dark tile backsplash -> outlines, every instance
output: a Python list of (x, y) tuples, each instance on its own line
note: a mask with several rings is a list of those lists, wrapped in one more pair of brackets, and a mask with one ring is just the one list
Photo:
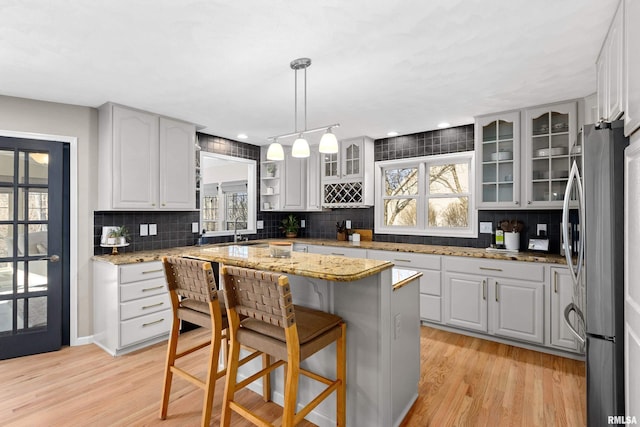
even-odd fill
[[(191, 223), (199, 221), (199, 212), (138, 212), (103, 211), (94, 213), (94, 230), (95, 254), (109, 253), (111, 249), (99, 247), (102, 225), (125, 225), (131, 232), (130, 246), (125, 251), (135, 251), (193, 245), (198, 242), (198, 234), (191, 233)], [(389, 160), (474, 150), (474, 126), (470, 124), (447, 129), (430, 131), (376, 140), (374, 146), (374, 157), (376, 161)], [(336, 209), (319, 212), (292, 212), (297, 218), (306, 220), (306, 228), (300, 230), (299, 237), (331, 239), (336, 238), (336, 222), (351, 220), (353, 228), (374, 229), (374, 207), (353, 209)], [(551, 252), (559, 253), (561, 210), (539, 210), (489, 211), (483, 210), (478, 213), (478, 221), (490, 222), (495, 226), (502, 219), (513, 219), (522, 221), (526, 226), (521, 236), (521, 248), (525, 248), (529, 238), (536, 235), (536, 224), (541, 223), (547, 224)], [(202, 150), (215, 153), (255, 160), (258, 165), (257, 207), (259, 205), (260, 147), (219, 137), (198, 133), (198, 141)], [(488, 247), (493, 236), (480, 233), (478, 238), (464, 238), (375, 234), (374, 240), (388, 242), (474, 247)], [(252, 239), (279, 238), (284, 236), (279, 228), (281, 220), (290, 212), (263, 212), (258, 208), (257, 219), (263, 221), (264, 228), (248, 238)], [(156, 223), (158, 228), (158, 236), (139, 237), (139, 227), (141, 223)], [(232, 236), (205, 238), (205, 243), (232, 242)]]

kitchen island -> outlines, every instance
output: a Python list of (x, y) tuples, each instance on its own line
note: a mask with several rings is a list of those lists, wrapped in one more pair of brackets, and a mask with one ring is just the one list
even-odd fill
[[(293, 252), (290, 258), (271, 258), (267, 248), (232, 245), (228, 246), (196, 248), (183, 251), (181, 255), (222, 264), (286, 273), (290, 282), (294, 303), (315, 308), (342, 316), (347, 324), (347, 426), (398, 426), (418, 396), (418, 383), (420, 375), (419, 322), (418, 273), (405, 270), (393, 270), (390, 262), (365, 259), (359, 259)], [(330, 345), (303, 362), (304, 367), (331, 377), (335, 377), (335, 345)], [(306, 419), (321, 426), (335, 426), (335, 399), (330, 397), (311, 412)], [(306, 403), (324, 387), (303, 377), (300, 380), (299, 401)], [(284, 386), (282, 371), (278, 370), (272, 378), (272, 400), (282, 406)], [(260, 383), (256, 383), (255, 391), (261, 391)], [(257, 370), (258, 365), (247, 368)]]

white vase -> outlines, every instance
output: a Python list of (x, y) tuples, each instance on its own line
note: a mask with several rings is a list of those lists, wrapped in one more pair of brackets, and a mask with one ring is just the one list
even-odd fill
[(505, 232), (504, 235), (505, 248), (508, 250), (515, 250), (515, 251), (519, 250), (520, 244), (520, 233), (518, 232)]

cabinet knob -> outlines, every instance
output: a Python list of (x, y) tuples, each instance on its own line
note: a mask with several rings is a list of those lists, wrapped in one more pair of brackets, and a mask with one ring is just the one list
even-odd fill
[(519, 202), (517, 201), (514, 202), (515, 205), (519, 205)]
[(530, 204), (533, 202), (529, 201), (526, 203), (530, 205)]
[(155, 203), (152, 203), (151, 206), (155, 207), (156, 206)]
[(162, 203), (162, 206), (166, 206), (166, 204), (164, 203)]

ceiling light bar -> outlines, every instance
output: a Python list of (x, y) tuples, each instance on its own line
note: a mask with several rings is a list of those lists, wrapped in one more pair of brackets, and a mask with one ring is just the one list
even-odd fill
[(340, 124), (335, 124), (329, 125), (302, 131), (298, 131), (280, 135), (269, 137), (266, 139), (271, 141), (277, 139), (295, 136), (299, 136), (301, 134), (305, 135), (306, 134), (330, 130), (328, 129), (340, 127)]

